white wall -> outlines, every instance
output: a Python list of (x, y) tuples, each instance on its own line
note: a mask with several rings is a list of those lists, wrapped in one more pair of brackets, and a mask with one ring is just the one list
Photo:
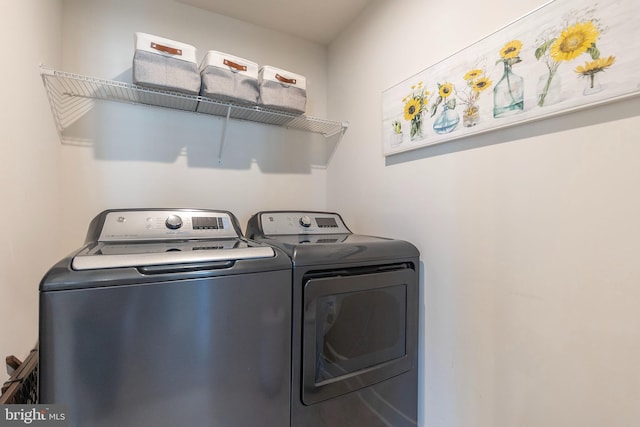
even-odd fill
[(208, 50), (218, 50), (308, 76), (308, 115), (326, 117), (327, 59), (326, 47), (194, 8), (171, 0), (1, 0), (3, 13), (2, 40), (20, 47), (11, 51), (11, 63), (0, 68), (3, 155), (0, 159), (0, 178), (3, 182), (0, 218), (4, 228), (0, 257), (0, 355), (25, 356), (37, 340), (37, 284), (51, 265), (83, 243), (88, 223), (102, 209), (124, 207), (189, 207), (226, 209), (237, 215), (243, 228), (252, 213), (265, 209), (324, 208), (326, 193), (326, 165), (331, 147), (322, 136), (251, 123), (230, 122), (221, 164), (217, 162), (223, 121), (217, 117), (117, 103), (97, 102), (91, 111), (65, 130), (62, 142), (58, 137), (39, 71), (39, 65), (94, 77), (131, 82), (134, 31), (142, 31), (193, 44), (198, 50), (198, 62)]
[[(81, 243), (89, 219), (101, 209), (124, 206), (191, 206), (233, 209), (244, 222), (255, 209), (306, 207), (341, 211), (355, 231), (409, 239), (419, 247), (424, 261), (420, 426), (438, 427), (563, 426), (634, 425), (639, 417), (640, 373), (635, 365), (640, 358), (639, 265), (634, 258), (639, 248), (638, 154), (639, 100), (634, 100), (408, 153), (386, 161), (381, 154), (381, 92), (543, 3), (539, 0), (495, 1), (489, 7), (466, 0), (446, 4), (413, 0), (377, 1), (328, 49), (308, 43), (166, 0), (103, 1), (2, 0), (4, 24), (0, 29), (3, 41), (24, 35), (13, 67), (1, 67), (3, 152), (0, 162), (3, 207), (0, 216), (5, 232), (0, 252), (0, 354), (25, 355), (37, 337), (37, 283), (50, 264)], [(325, 172), (325, 145), (310, 136), (256, 125), (231, 126), (221, 166), (217, 162), (219, 119), (137, 106), (101, 104), (68, 131), (64, 145), (57, 138), (37, 69), (38, 63), (108, 79), (129, 80), (133, 31), (152, 32), (194, 44), (202, 52), (208, 49), (223, 50), (310, 76), (310, 113), (352, 122)]]
[[(322, 136), (251, 123), (233, 121), (229, 123), (221, 164), (217, 162), (223, 121), (218, 117), (99, 101), (92, 111), (65, 131), (63, 149), (62, 204), (66, 218), (62, 229), (76, 247), (84, 236), (89, 219), (102, 209), (116, 207), (190, 207), (228, 209), (237, 215), (243, 227), (252, 213), (265, 209), (305, 207), (322, 208), (325, 201), (327, 145)], [(141, 31), (184, 42), (196, 46), (198, 63), (208, 50), (217, 50), (252, 60), (262, 65), (272, 65), (308, 76), (308, 114), (321, 117), (326, 116), (326, 47), (169, 0), (64, 0), (63, 5), (63, 70), (101, 78), (130, 82), (134, 48), (133, 33)]]
[(15, 46), (5, 58), (0, 69), (0, 91), (2, 98), (0, 109), (1, 147), (0, 166), (1, 198), (0, 220), (2, 235), (0, 247), (0, 357), (12, 354), (23, 360), (37, 341), (37, 306), (38, 284), (46, 269), (60, 257), (57, 234), (59, 159), (60, 148), (39, 71), (39, 63), (44, 62), (59, 66), (61, 53), (60, 39), (61, 23), (60, 2), (56, 0), (1, 0), (2, 20), (0, 27), (0, 39), (6, 45)]
[(640, 264), (636, 259), (640, 249), (639, 143), (640, 103), (637, 99), (406, 153), (386, 160), (381, 153), (381, 92), (543, 4), (542, 0), (511, 2), (497, 0), (484, 5), (468, 0), (444, 3), (413, 0), (380, 1), (374, 2), (329, 49), (329, 112), (352, 123), (328, 168), (328, 209), (340, 211), (356, 231), (408, 239), (420, 248), (423, 260), (420, 410), (420, 425), (431, 427), (571, 426), (636, 425), (640, 415), (640, 370), (636, 367), (640, 356)]

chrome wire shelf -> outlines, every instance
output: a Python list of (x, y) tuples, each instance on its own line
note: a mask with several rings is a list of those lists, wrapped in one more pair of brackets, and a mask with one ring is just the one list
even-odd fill
[[(41, 67), (41, 73), (58, 130), (60, 134), (93, 107), (94, 100), (105, 100), (147, 105), (219, 116), (232, 119), (249, 121), (321, 134), (328, 138), (346, 131), (349, 123), (321, 119), (303, 115), (297, 115), (255, 106), (249, 106), (213, 100), (208, 98), (157, 89), (148, 88), (123, 82), (107, 80)], [(225, 121), (220, 149), (221, 154), (226, 132), (226, 123)]]

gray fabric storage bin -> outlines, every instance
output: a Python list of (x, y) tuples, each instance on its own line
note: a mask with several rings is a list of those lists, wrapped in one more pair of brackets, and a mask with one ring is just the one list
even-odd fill
[(248, 60), (227, 54), (215, 51), (208, 51), (200, 66), (200, 73), (202, 82), (200, 92), (202, 96), (216, 100), (255, 105), (258, 101), (259, 94), (258, 85), (258, 64)]
[(195, 95), (199, 94), (201, 82), (196, 61), (196, 50), (193, 46), (152, 35), (137, 32), (134, 37), (135, 45), (135, 50), (133, 62), (133, 83), (137, 85), (185, 93)]
[(259, 101), (260, 105), (269, 108), (299, 114), (304, 114), (306, 109), (306, 80), (304, 76), (269, 66), (264, 66), (260, 69), (259, 76), (260, 99)]

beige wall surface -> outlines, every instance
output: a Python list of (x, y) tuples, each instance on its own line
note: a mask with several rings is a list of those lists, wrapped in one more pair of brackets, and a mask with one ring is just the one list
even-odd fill
[(61, 2), (51, 0), (26, 0), (22, 1), (2, 0), (0, 4), (2, 11), (2, 24), (0, 28), (0, 39), (16, 46), (11, 51), (11, 60), (5, 59), (0, 70), (0, 117), (2, 155), (0, 159), (1, 204), (0, 219), (3, 228), (0, 249), (0, 359), (12, 354), (23, 360), (37, 341), (37, 306), (38, 284), (46, 269), (62, 255), (58, 230), (59, 166), (60, 147), (39, 71), (39, 65), (45, 62), (55, 66), (61, 63)]
[(52, 264), (82, 245), (90, 219), (106, 208), (187, 207), (230, 210), (237, 216), (243, 228), (251, 214), (266, 209), (323, 209), (326, 198), (326, 167), (332, 146), (320, 135), (247, 122), (229, 121), (221, 162), (219, 158), (223, 120), (217, 117), (122, 103), (99, 101), (58, 137), (39, 70), (39, 65), (97, 78), (130, 82), (136, 30), (195, 45), (199, 63), (208, 50), (217, 50), (307, 76), (308, 115), (326, 118), (326, 47), (188, 6), (171, 0), (61, 0), (28, 0), (20, 2), (3, 0), (2, 40), (15, 40), (20, 48), (13, 53), (11, 66), (1, 67), (3, 144), (0, 173), (3, 182), (1, 219), (5, 227), (0, 256), (0, 355), (25, 356), (37, 340), (37, 296), (39, 281)]
[(425, 427), (600, 426), (633, 426), (640, 420), (640, 373), (636, 364), (640, 357), (640, 264), (636, 259), (640, 249), (639, 143), (640, 100), (635, 99), (418, 150), (385, 159), (382, 155), (382, 92), (543, 4), (540, 0), (518, 2), (496, 1), (484, 4), (466, 0), (446, 3), (408, 0), (376, 1), (329, 48), (329, 111), (352, 122), (328, 170), (327, 208), (340, 211), (357, 232), (409, 239), (419, 247), (423, 264), (421, 346), (420, 425)]
[[(321, 135), (240, 121), (229, 121), (220, 163), (218, 159), (224, 120), (218, 117), (125, 104), (98, 102), (93, 110), (66, 131), (67, 143), (63, 143), (64, 172), (61, 185), (64, 189), (62, 205), (71, 207), (79, 197), (83, 202), (66, 213), (78, 221), (69, 221), (65, 232), (78, 234), (88, 218), (102, 209), (113, 207), (167, 206), (224, 209), (232, 211), (244, 226), (250, 215), (259, 210), (305, 206), (320, 208), (324, 205), (328, 146)], [(196, 59), (199, 64), (209, 49), (245, 58), (262, 65), (270, 65), (307, 76), (308, 96), (307, 113), (312, 116), (326, 117), (326, 47), (169, 0), (118, 0), (107, 2), (96, 0), (64, 0), (63, 5), (63, 70), (106, 79), (131, 82), (135, 32), (143, 32), (186, 43), (196, 47)]]
[[(412, 0), (376, 1), (327, 48), (167, 0), (101, 1), (2, 0), (5, 24), (0, 29), (3, 41), (22, 35), (14, 66), (1, 68), (3, 147), (0, 169), (3, 207), (0, 219), (5, 228), (0, 257), (0, 355), (25, 356), (37, 338), (37, 284), (50, 265), (80, 245), (90, 219), (101, 210), (114, 207), (181, 206), (228, 209), (237, 214), (243, 226), (253, 212), (263, 209), (326, 209), (340, 211), (353, 231), (411, 240), (422, 252), (420, 427), (631, 426), (640, 418), (637, 402), (640, 397), (640, 315), (640, 264), (634, 259), (640, 251), (638, 140), (640, 101), (635, 99), (384, 158), (382, 154), (381, 92), (543, 4), (540, 0), (478, 4), (466, 0), (445, 4)], [(330, 148), (322, 137), (248, 123), (230, 123), (221, 163), (218, 158), (222, 121), (217, 118), (147, 107), (99, 102), (58, 139), (38, 70), (40, 64), (106, 79), (130, 81), (134, 31), (148, 32), (196, 45), (200, 61), (207, 49), (220, 50), (308, 76), (310, 115), (351, 122), (326, 169)]]

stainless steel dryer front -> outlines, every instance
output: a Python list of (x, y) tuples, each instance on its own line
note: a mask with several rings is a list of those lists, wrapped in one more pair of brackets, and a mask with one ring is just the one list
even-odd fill
[(291, 263), (287, 256), (278, 249), (244, 239), (234, 216), (227, 211), (182, 209), (147, 209), (143, 210), (109, 210), (101, 213), (91, 223), (84, 246), (52, 267), (43, 279), (40, 288), (40, 401), (67, 406), (71, 425), (76, 427), (205, 426), (284, 426), (289, 424), (290, 369)]
[(419, 254), (415, 246), (405, 241), (353, 234), (338, 214), (326, 212), (284, 211), (257, 212), (249, 221), (245, 235), (283, 250), (291, 258), (293, 298), (292, 305), (292, 342), (291, 427), (413, 427), (417, 426), (418, 330), (418, 280)]

